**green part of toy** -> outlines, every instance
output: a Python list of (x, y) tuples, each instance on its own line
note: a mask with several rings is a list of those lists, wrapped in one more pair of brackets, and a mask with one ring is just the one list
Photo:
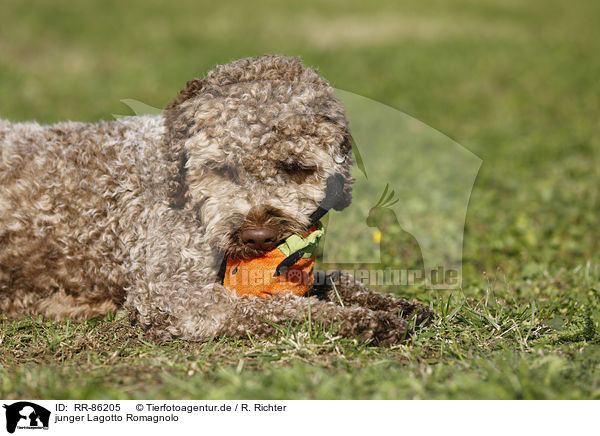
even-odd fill
[(290, 236), (283, 242), (277, 248), (287, 256), (288, 256), (302, 249), (304, 250), (303, 258), (309, 258), (313, 256), (320, 240), (324, 233), (323, 224), (320, 221), (316, 223), (317, 229), (309, 234), (306, 238), (298, 234), (294, 234)]

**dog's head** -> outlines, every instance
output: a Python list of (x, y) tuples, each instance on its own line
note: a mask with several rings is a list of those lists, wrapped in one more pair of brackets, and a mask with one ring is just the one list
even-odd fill
[(304, 231), (310, 223), (310, 217), (324, 199), (329, 179), (342, 180), (341, 186), (333, 201), (329, 198), (326, 207), (340, 210), (350, 204), (352, 151), (348, 122), (342, 105), (334, 95), (332, 87), (314, 71), (303, 66), (298, 58), (269, 55), (256, 58), (244, 59), (218, 67), (204, 78), (191, 80), (165, 110), (166, 133), (164, 146), (169, 164), (169, 195), (173, 207), (193, 209), (205, 228), (212, 246), (229, 254), (244, 258), (257, 256), (290, 234)]

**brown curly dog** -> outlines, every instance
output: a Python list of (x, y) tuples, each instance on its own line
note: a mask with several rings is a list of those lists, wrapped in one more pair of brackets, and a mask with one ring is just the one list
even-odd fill
[[(224, 255), (251, 257), (261, 254), (265, 246), (246, 236), (254, 230), (276, 241), (306, 229), (314, 212), (320, 209), (343, 209), (350, 201), (352, 152), (347, 117), (331, 86), (296, 58), (268, 55), (217, 67), (203, 78), (191, 80), (159, 117), (142, 116), (97, 123), (66, 122), (48, 126), (0, 121), (0, 311), (10, 317), (40, 314), (55, 319), (66, 317), (79, 320), (102, 315), (125, 306), (134, 320), (154, 336), (204, 340), (216, 335), (268, 335), (274, 332), (273, 324), (303, 321), (310, 310), (312, 319), (337, 328), (340, 335), (386, 344), (404, 339), (407, 332), (406, 317), (417, 315), (419, 322), (430, 318), (429, 308), (373, 292), (348, 276), (336, 275), (338, 297), (331, 289), (331, 280), (316, 287), (311, 296), (280, 295), (269, 298), (243, 298), (219, 284), (219, 269)], [(334, 199), (323, 203), (331, 177), (341, 183)]]

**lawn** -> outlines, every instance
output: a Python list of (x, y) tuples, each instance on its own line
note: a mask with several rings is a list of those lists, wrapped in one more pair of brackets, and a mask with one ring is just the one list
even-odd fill
[(594, 1), (500, 0), (341, 2), (223, 2), (96, 1), (80, 2), (3, 0), (0, 18), (0, 118), (52, 122), (65, 119), (93, 121), (131, 112), (119, 100), (130, 98), (162, 108), (186, 81), (232, 59), (268, 53), (299, 55), (307, 65), (316, 67), (335, 87), (384, 103), (447, 135), (482, 159), (468, 207), (462, 253), (462, 288), (448, 291), (417, 287), (384, 289), (429, 303), (437, 314), (431, 326), (417, 332), (408, 343), (387, 348), (362, 345), (309, 322), (268, 339), (217, 339), (205, 344), (179, 342), (151, 343), (120, 313), (81, 324), (36, 319), (0, 320), (0, 398), (150, 398), (431, 399), (600, 399), (600, 266), (598, 226), (600, 211), (600, 56), (599, 3)]

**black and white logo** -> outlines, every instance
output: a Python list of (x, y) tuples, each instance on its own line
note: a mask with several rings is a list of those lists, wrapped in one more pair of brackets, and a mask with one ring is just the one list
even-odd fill
[(50, 416), (51, 412), (43, 407), (31, 402), (21, 401), (8, 405), (3, 405), (6, 413), (6, 430), (10, 433), (14, 433), (16, 429), (26, 429), (30, 430), (35, 429), (48, 429)]

